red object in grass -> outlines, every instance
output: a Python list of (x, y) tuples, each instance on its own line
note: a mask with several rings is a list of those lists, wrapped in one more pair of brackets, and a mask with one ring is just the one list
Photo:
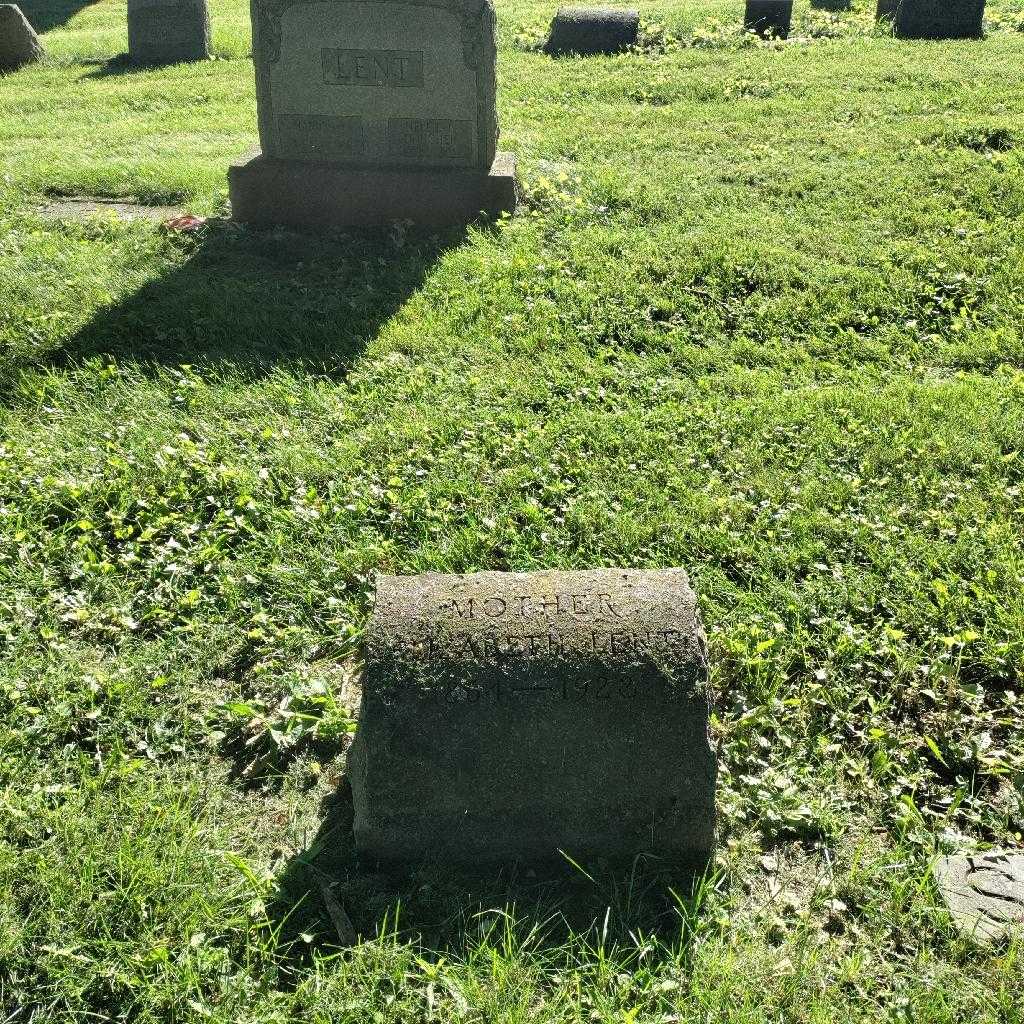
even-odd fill
[(188, 214), (184, 214), (169, 219), (163, 223), (163, 227), (167, 230), (171, 231), (186, 232), (194, 232), (199, 230), (205, 226), (207, 222), (207, 218)]

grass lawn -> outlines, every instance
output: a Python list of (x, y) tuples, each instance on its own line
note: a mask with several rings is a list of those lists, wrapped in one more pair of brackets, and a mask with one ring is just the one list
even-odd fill
[[(979, 948), (956, 933), (930, 873), (938, 852), (1021, 844), (1024, 827), (1024, 220), (1024, 0), (990, 0), (985, 41), (901, 43), (874, 31), (869, 0), (838, 16), (799, 5), (794, 39), (758, 46), (739, 34), (740, 0), (668, 0), (644, 5), (645, 48), (617, 58), (552, 61), (532, 49), (555, 4), (499, 0), (501, 146), (518, 154), (526, 201), (516, 218), (434, 237), (400, 226), (382, 236), (253, 232), (225, 222), (227, 164), (256, 145), (247, 3), (213, 0), (215, 61), (137, 72), (115, 59), (126, 47), (124, 3), (25, 0), (51, 57), (0, 82), (0, 1021), (443, 1022), (1000, 1021), (1024, 1021), (1024, 943)], [(357, 653), (377, 572), (685, 565), (700, 596), (712, 652), (723, 827), (716, 870), (693, 895), (652, 876), (554, 884), (526, 876), (473, 885), (435, 870), (389, 880), (354, 870), (338, 790), (355, 709)], [(39, 211), (53, 197), (90, 195), (173, 205), (212, 218), (200, 234), (171, 233), (147, 222), (53, 220)]]

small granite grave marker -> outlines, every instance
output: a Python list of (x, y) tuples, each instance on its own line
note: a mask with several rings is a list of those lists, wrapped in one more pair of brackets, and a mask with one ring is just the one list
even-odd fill
[(983, 941), (998, 941), (1014, 927), (1024, 928), (1024, 851), (1003, 851), (976, 855), (944, 857), (937, 862), (935, 870), (936, 881), (958, 927), (971, 937)]
[(986, 0), (898, 0), (895, 13), (895, 32), (898, 37), (913, 39), (930, 39), (977, 38), (983, 34), (983, 19)]
[(210, 56), (210, 22), (206, 0), (128, 0), (127, 17), (130, 61), (135, 64), (156, 66), (205, 60)]
[(2, 4), (0, 8), (0, 73), (10, 72), (43, 59), (44, 51), (34, 30), (19, 7), (12, 4)]
[(252, 0), (259, 134), (263, 151), (230, 168), (229, 176), (234, 217), (247, 222), (317, 227), (375, 225), (406, 219), (434, 226), (469, 221), (483, 210), (494, 215), (515, 207), (514, 158), (497, 152), (495, 15), (492, 0)]
[(753, 31), (762, 37), (787, 38), (791, 29), (793, 4), (793, 0), (747, 0), (745, 12), (744, 26), (747, 31)]
[(349, 765), (354, 802), (356, 848), (364, 858), (377, 862), (441, 861), (472, 865), (515, 861), (558, 862), (562, 851), (577, 861), (625, 861), (647, 852), (669, 867), (705, 866), (714, 845), (716, 760), (709, 740), (706, 648), (695, 597), (685, 571), (589, 571), (381, 577), (366, 640), (362, 711)]
[(899, 2), (899, 0), (878, 0), (876, 11), (876, 20), (880, 22), (885, 21), (893, 22)]
[(578, 54), (582, 55), (615, 54), (637, 43), (640, 17), (638, 11), (625, 9), (568, 7), (559, 9), (552, 23), (549, 36), (544, 46), (544, 52), (550, 55)]

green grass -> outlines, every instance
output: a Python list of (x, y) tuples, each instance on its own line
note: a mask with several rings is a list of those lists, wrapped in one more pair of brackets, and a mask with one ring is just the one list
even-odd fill
[[(929, 869), (936, 851), (1021, 843), (1024, 820), (1021, 666), (1024, 659), (1024, 174), (1024, 3), (990, 0), (988, 38), (971, 43), (900, 43), (874, 31), (867, 0), (837, 17), (799, 6), (795, 39), (761, 46), (739, 36), (739, 3), (711, 0), (650, 4), (643, 52), (609, 59), (551, 61), (531, 49), (552, 8), (532, 0), (499, 1), (502, 146), (517, 153), (527, 200), (515, 219), (431, 238), (412, 230), (322, 238), (251, 232), (216, 219), (197, 237), (108, 220), (60, 224), (38, 214), (51, 195), (132, 196), (213, 216), (226, 210), (226, 165), (256, 144), (247, 4), (214, 2), (214, 62), (128, 73), (123, 3), (29, 2), (51, 60), (0, 80), (0, 1020), (403, 1022), (978, 1021), (1024, 1021), (1021, 940), (986, 951), (957, 936), (937, 897)], [(721, 774), (722, 842), (715, 875), (678, 901), (659, 878), (556, 885), (526, 877), (470, 888), (436, 870), (395, 881), (354, 871), (337, 791), (355, 699), (350, 677), (377, 572), (683, 564), (694, 576), (711, 642)], [(325, 876), (364, 940), (343, 952)]]

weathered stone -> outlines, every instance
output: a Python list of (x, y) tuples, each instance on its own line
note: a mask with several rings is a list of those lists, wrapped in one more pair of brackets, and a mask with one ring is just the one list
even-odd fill
[(12, 4), (2, 4), (0, 8), (0, 73), (4, 73), (14, 71), (26, 65), (41, 60), (45, 54), (37, 35), (19, 7)]
[(637, 43), (640, 17), (637, 10), (605, 8), (590, 8), (569, 7), (558, 10), (551, 26), (549, 36), (544, 46), (544, 52), (550, 55), (563, 55), (574, 54), (584, 55), (615, 54)]
[(477, 865), (516, 861), (558, 862), (562, 852), (578, 862), (623, 861), (647, 852), (669, 867), (690, 868), (705, 865), (714, 847), (716, 760), (709, 740), (706, 648), (694, 595), (684, 571), (589, 571), (381, 577), (366, 641), (362, 712), (349, 767), (355, 806), (355, 843), (363, 858), (384, 863), (428, 860)]
[(183, 215), (182, 208), (159, 205), (153, 206), (127, 198), (116, 200), (100, 197), (70, 197), (50, 201), (37, 208), (36, 212), (47, 220), (88, 221), (94, 218), (112, 218), (128, 221), (150, 221), (161, 223)]
[(210, 21), (206, 0), (128, 0), (127, 11), (129, 58), (135, 64), (146, 66), (158, 66), (205, 60), (210, 57)]
[(762, 37), (787, 38), (792, 24), (793, 0), (747, 0), (745, 12), (744, 26), (746, 30), (755, 32)]
[[(504, 208), (515, 206), (514, 163), (508, 156), (497, 159), (495, 14), (491, 0), (252, 0), (259, 132), (263, 155), (233, 168), (230, 187), (235, 218), (329, 227), (383, 223), (397, 215), (429, 224), (467, 220), (488, 206), (487, 197), (501, 194)], [(291, 189), (302, 189), (308, 176), (314, 183), (305, 196), (292, 194)], [(445, 190), (463, 193), (444, 199)]]
[(895, 33), (899, 38), (928, 39), (976, 38), (983, 34), (983, 19), (986, 0), (897, 0), (895, 15)]
[(941, 893), (958, 927), (971, 937), (984, 942), (1001, 940), (1014, 927), (1024, 928), (1024, 851), (1001, 851), (992, 853), (941, 858), (935, 866), (935, 877)]

